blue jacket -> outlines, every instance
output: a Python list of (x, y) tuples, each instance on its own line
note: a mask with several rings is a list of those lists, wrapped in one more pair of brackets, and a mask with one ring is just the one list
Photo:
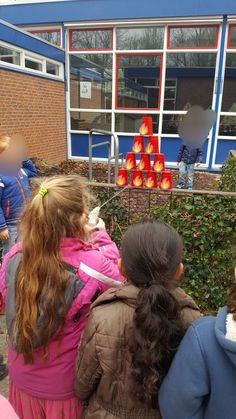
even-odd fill
[(199, 148), (192, 148), (185, 146), (187, 145), (182, 145), (180, 148), (177, 158), (177, 162), (184, 162), (185, 164), (189, 164), (202, 163), (202, 150)]
[(202, 318), (194, 322), (187, 332), (181, 344), (168, 373), (164, 381), (159, 394), (159, 403), (163, 419), (236, 419), (236, 341), (226, 339), (226, 325), (227, 307), (220, 309), (216, 318), (212, 317), (208, 317)]
[(31, 161), (32, 160), (28, 160), (23, 162), (22, 168), (19, 171), (17, 176), (8, 176), (0, 173), (0, 200), (1, 204), (0, 209), (0, 230), (5, 228), (9, 225), (17, 224), (16, 223), (19, 217), (21, 211), (29, 196), (29, 184), (28, 177), (31, 176), (32, 177), (37, 175), (36, 169), (34, 165)]

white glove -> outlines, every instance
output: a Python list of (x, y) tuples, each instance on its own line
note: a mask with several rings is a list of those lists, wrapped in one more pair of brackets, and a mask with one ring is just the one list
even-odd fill
[(98, 222), (99, 218), (100, 207), (97, 207), (93, 209), (90, 213), (88, 217), (88, 225), (92, 227), (96, 226)]
[(102, 218), (98, 218), (98, 221), (95, 227), (95, 228), (100, 230), (101, 229), (105, 229), (105, 227), (106, 229), (105, 224)]

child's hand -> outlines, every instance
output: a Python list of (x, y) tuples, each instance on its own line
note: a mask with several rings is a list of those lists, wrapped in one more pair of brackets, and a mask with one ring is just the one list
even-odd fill
[(100, 218), (98, 218), (98, 221), (96, 225), (92, 226), (91, 226), (88, 224), (85, 225), (86, 232), (88, 233), (92, 233), (97, 230), (104, 229), (105, 229), (105, 225), (104, 221)]
[(10, 238), (8, 229), (3, 229), (5, 230), (0, 230), (0, 240), (8, 240)]

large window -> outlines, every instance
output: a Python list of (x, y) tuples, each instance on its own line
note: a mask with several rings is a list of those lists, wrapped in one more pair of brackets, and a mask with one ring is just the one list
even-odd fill
[(109, 27), (104, 29), (91, 27), (68, 29), (68, 45), (70, 73), (70, 119), (72, 133), (85, 132), (93, 128), (106, 128), (118, 133), (122, 133), (126, 136), (138, 133), (142, 115), (150, 115), (153, 120), (154, 133), (164, 138), (173, 137), (178, 137), (177, 131), (179, 122), (192, 105), (199, 105), (205, 108), (212, 107), (214, 100), (214, 93), (215, 73), (218, 50), (218, 40), (219, 24), (178, 26), (174, 25), (156, 25), (150, 24), (138, 26), (137, 25)]
[(162, 58), (160, 55), (146, 54), (126, 54), (126, 55), (117, 55), (117, 80), (116, 103), (116, 108), (137, 109), (159, 109), (159, 93), (160, 87), (159, 82), (161, 71), (161, 64)]

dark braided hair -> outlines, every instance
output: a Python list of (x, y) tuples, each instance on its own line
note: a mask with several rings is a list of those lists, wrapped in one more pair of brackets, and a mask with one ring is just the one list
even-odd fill
[(121, 250), (123, 267), (128, 280), (140, 289), (137, 299), (137, 304), (129, 340), (129, 349), (132, 359), (132, 373), (137, 385), (135, 386), (136, 396), (142, 401), (153, 403), (154, 397), (157, 393), (162, 381), (168, 370), (172, 359), (184, 334), (184, 328), (180, 316), (180, 306), (170, 291), (174, 288), (175, 277), (182, 259), (182, 241), (176, 230), (166, 223), (158, 222), (145, 222), (147, 223), (134, 225), (129, 228), (123, 238)]

